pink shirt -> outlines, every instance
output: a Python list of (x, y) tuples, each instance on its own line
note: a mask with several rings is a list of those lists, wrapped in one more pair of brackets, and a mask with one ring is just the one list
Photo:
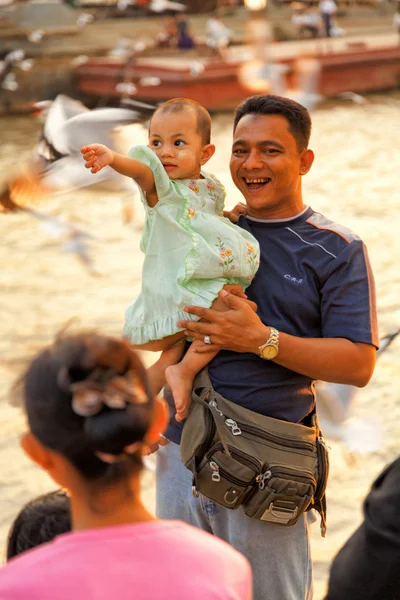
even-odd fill
[(246, 559), (226, 543), (211, 535), (181, 522), (163, 520), (73, 532), (59, 536), (52, 542), (27, 552), (13, 559), (0, 570), (0, 600), (214, 600), (251, 600), (251, 569)]

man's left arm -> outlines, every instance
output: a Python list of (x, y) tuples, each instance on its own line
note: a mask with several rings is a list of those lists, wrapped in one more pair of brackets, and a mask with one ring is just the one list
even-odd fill
[[(279, 353), (274, 362), (286, 368), (318, 380), (340, 383), (362, 387), (366, 385), (372, 376), (375, 364), (376, 348), (370, 344), (355, 343), (343, 338), (301, 338), (280, 332)], [(195, 350), (200, 353), (205, 353), (219, 349), (259, 354), (259, 347), (264, 344), (269, 337), (270, 327), (263, 324), (259, 318), (243, 299), (233, 296), (223, 290), (219, 295), (230, 310), (223, 312), (197, 307), (187, 307), (187, 312), (200, 317), (204, 321), (180, 321), (179, 326), (184, 327), (189, 335), (202, 341), (205, 335), (210, 335), (212, 345)]]
[[(377, 336), (374, 282), (364, 245), (360, 241), (350, 245), (334, 263), (332, 269), (321, 290), (321, 317), (323, 338), (304, 338), (280, 332), (279, 352), (274, 362), (286, 368), (314, 379), (363, 387), (370, 381), (374, 368), (378, 341)], [(213, 345), (199, 349), (199, 353), (217, 349), (225, 349), (238, 352), (251, 352), (258, 355), (260, 346), (266, 342), (270, 333), (270, 327), (264, 324), (245, 302), (222, 291), (220, 296), (231, 310), (218, 313), (214, 310), (188, 306), (187, 311), (202, 318), (203, 322), (187, 321), (178, 323), (197, 339), (203, 339), (204, 335), (209, 334)]]

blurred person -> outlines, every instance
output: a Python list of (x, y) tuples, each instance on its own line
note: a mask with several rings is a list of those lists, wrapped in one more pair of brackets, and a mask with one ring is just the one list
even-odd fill
[(8, 536), (6, 556), (8, 560), (26, 551), (53, 540), (56, 536), (71, 531), (71, 520), (70, 503), (69, 498), (66, 492), (62, 490), (57, 490), (42, 495), (28, 502), (20, 511), (14, 521), (10, 529)]
[(177, 47), (180, 49), (191, 49), (195, 47), (195, 42), (192, 34), (190, 30), (189, 23), (184, 13), (178, 13), (175, 18), (178, 35)]
[(236, 226), (223, 216), (225, 190), (215, 176), (206, 174), (202, 169), (215, 152), (215, 147), (211, 142), (211, 119), (207, 110), (196, 102), (179, 97), (162, 104), (155, 112), (150, 122), (149, 145), (132, 147), (127, 158), (102, 145), (94, 144), (82, 148), (85, 165), (95, 174), (107, 165), (120, 173), (134, 179), (142, 191), (142, 198), (147, 214), (141, 246), (146, 256), (142, 273), (142, 291), (126, 312), (124, 335), (135, 348), (153, 351), (163, 351), (161, 358), (152, 368), (152, 376), (160, 380), (154, 391), (159, 392), (167, 380), (173, 391), (177, 410), (177, 418), (180, 422), (187, 416), (194, 377), (212, 358), (195, 352), (202, 342), (195, 342), (179, 363), (184, 347), (185, 333), (176, 323), (186, 316), (184, 308), (189, 302), (223, 311), (226, 305), (217, 297), (226, 284), (236, 284), (236, 293), (246, 298), (244, 291), (249, 285), (258, 267), (258, 245), (254, 237)]
[(327, 37), (333, 37), (333, 18), (337, 11), (337, 6), (334, 0), (321, 0), (319, 4), (319, 9), (323, 23), (324, 27), (325, 35)]
[(146, 510), (140, 497), (140, 477), (143, 450), (158, 438), (166, 423), (165, 402), (154, 397), (142, 363), (126, 342), (93, 333), (83, 334), (60, 338), (31, 362), (23, 381), (23, 394), (29, 429), (22, 439), (22, 446), (28, 456), (50, 475), (55, 482), (68, 490), (71, 505), (72, 531), (61, 535), (50, 542), (14, 558), (0, 570), (0, 598), (10, 600), (62, 600), (116, 597), (120, 600), (162, 598), (167, 600), (203, 598), (207, 600), (251, 600), (251, 576), (247, 561), (225, 543), (183, 523), (159, 521)]
[[(208, 366), (208, 374), (214, 391), (233, 403), (267, 417), (307, 425), (307, 420), (315, 408), (315, 379), (364, 387), (372, 376), (379, 341), (378, 337), (374, 282), (365, 246), (356, 234), (315, 211), (303, 202), (302, 181), (312, 167), (314, 154), (309, 145), (311, 118), (305, 107), (290, 99), (272, 95), (248, 97), (236, 110), (230, 168), (233, 181), (246, 200), (247, 213), (239, 217), (238, 225), (255, 237), (260, 245), (260, 266), (246, 294), (259, 306), (256, 314), (243, 299), (223, 290), (220, 295), (228, 310), (221, 312), (201, 307), (187, 306), (186, 311), (202, 320), (183, 320), (178, 323), (194, 339), (203, 340), (205, 335), (212, 344), (198, 349), (198, 353), (220, 350)], [(179, 516), (227, 541), (249, 559), (253, 572), (254, 600), (310, 600), (312, 596), (312, 567), (307, 520), (304, 512), (293, 526), (249, 518), (241, 508), (230, 510), (202, 495), (192, 497), (192, 474), (180, 461), (180, 446), (182, 425), (174, 419), (174, 401), (167, 387), (164, 394), (170, 406), (171, 420), (164, 436), (171, 442), (159, 448), (156, 457), (156, 510), (159, 517), (173, 519)], [(197, 389), (198, 396), (205, 392)]]
[(400, 43), (400, 4), (399, 4), (396, 11), (393, 16), (393, 25), (398, 33), (399, 35), (399, 45)]
[(209, 18), (206, 24), (207, 44), (210, 48), (223, 49), (229, 46), (233, 37), (233, 31), (226, 26), (223, 22), (221, 16), (217, 12)]
[(332, 563), (329, 579), (327, 596), (324, 600), (400, 600), (400, 594), (400, 458), (396, 459), (378, 476), (364, 502), (364, 520), (360, 526), (339, 551)]
[(321, 19), (318, 11), (311, 7), (306, 7), (304, 4), (301, 9), (295, 11), (292, 16), (292, 24), (296, 27), (297, 37), (300, 38), (317, 38), (321, 32)]
[(156, 36), (157, 45), (160, 47), (175, 47), (177, 44), (178, 35), (178, 31), (174, 17), (167, 17), (164, 22), (164, 27), (162, 31)]

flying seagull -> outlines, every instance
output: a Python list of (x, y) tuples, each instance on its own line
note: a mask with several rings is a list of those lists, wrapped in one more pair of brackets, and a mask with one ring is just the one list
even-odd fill
[[(357, 387), (349, 385), (321, 382), (317, 382), (316, 388), (317, 406), (317, 411), (324, 435), (333, 440), (342, 441), (350, 451), (355, 451), (360, 453), (374, 451), (380, 447), (382, 435), (381, 426), (373, 419), (352, 417), (352, 410), (360, 391)], [(385, 352), (400, 333), (400, 328), (380, 339), (380, 347), (377, 353), (378, 358)]]

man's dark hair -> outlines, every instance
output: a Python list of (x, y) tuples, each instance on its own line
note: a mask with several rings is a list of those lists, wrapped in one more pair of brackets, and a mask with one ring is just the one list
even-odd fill
[(211, 139), (211, 118), (209, 113), (202, 105), (195, 101), (187, 98), (174, 98), (162, 104), (158, 107), (153, 115), (161, 111), (179, 112), (185, 108), (190, 108), (195, 111), (197, 119), (197, 132), (202, 138), (204, 144), (209, 144)]
[(297, 102), (288, 98), (275, 95), (255, 95), (244, 100), (236, 109), (234, 121), (234, 132), (239, 122), (245, 115), (254, 114), (263, 116), (274, 115), (278, 114), (284, 117), (288, 122), (290, 132), (296, 140), (297, 146), (300, 152), (308, 147), (311, 131), (311, 119), (308, 110), (303, 106)]

